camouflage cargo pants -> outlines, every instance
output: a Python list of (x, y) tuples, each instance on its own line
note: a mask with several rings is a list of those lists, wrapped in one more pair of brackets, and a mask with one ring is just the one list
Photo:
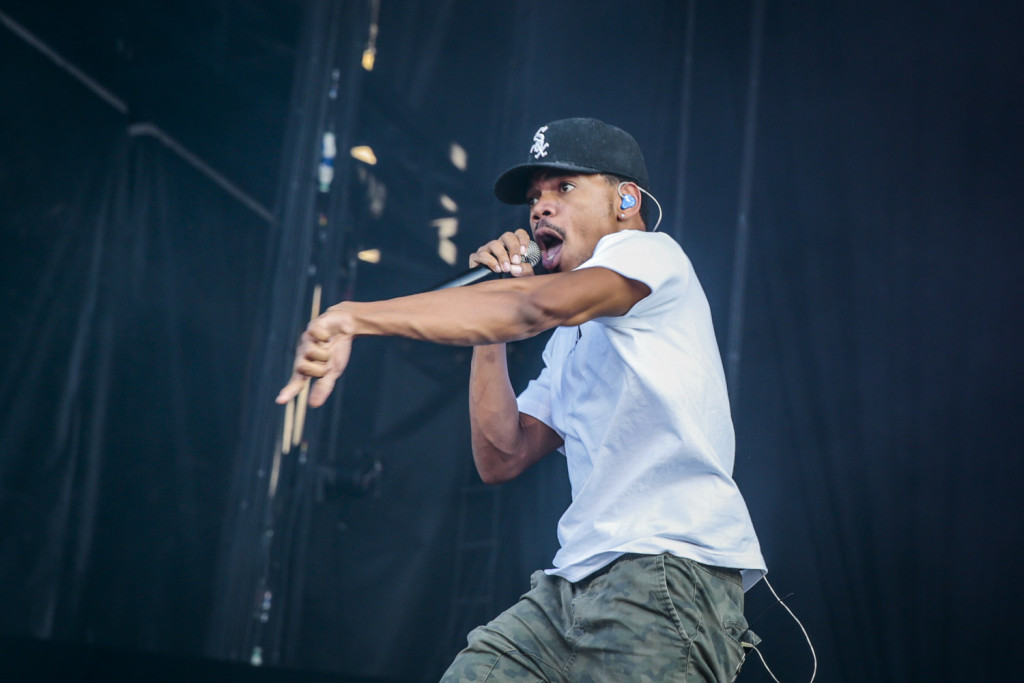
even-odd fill
[(443, 677), (444, 682), (556, 681), (562, 683), (686, 681), (734, 681), (745, 658), (739, 639), (747, 631), (739, 573), (667, 555), (627, 555), (576, 584), (537, 571), (531, 578), (532, 588), (519, 602), (486, 625), (474, 629), (468, 636), (468, 646), (457, 657)]

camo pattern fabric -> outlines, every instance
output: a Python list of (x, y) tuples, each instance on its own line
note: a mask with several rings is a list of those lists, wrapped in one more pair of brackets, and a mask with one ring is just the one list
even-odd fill
[(468, 647), (459, 654), (442, 679), (443, 683), (466, 682), (522, 682), (549, 681), (561, 683), (734, 681), (745, 658), (740, 636), (758, 642), (743, 617), (743, 594), (738, 571), (711, 567), (669, 555), (627, 555), (576, 584), (538, 571), (531, 578), (532, 588), (519, 602), (486, 625), (476, 628), (468, 636)]

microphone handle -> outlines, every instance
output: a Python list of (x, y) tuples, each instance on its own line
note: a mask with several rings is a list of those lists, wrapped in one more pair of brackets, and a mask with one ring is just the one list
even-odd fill
[[(459, 274), (432, 287), (428, 291), (437, 291), (448, 288), (469, 285), (500, 274), (492, 272), (487, 266), (482, 265), (478, 265)], [(527, 248), (527, 253), (522, 259), (532, 266), (536, 266), (540, 259), (540, 250), (535, 242), (531, 241)]]
[(456, 276), (444, 281), (433, 287), (428, 291), (434, 291), (473, 284), (494, 275), (499, 275), (492, 271), (487, 266), (479, 265), (461, 273)]

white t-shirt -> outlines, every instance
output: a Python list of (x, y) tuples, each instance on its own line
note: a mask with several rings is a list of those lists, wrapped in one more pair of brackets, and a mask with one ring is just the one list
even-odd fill
[(647, 285), (652, 292), (623, 316), (595, 319), (580, 326), (556, 328), (543, 353), (545, 367), (518, 397), (519, 410), (544, 422), (563, 438), (573, 499), (558, 523), (559, 549), (548, 572), (576, 582), (625, 553), (659, 554), (666, 552), (706, 564), (741, 569), (746, 590), (765, 574), (764, 560), (744, 501), (732, 477), (735, 442), (725, 378), (706, 297), (684, 252), (668, 234), (627, 230), (602, 237), (592, 257), (578, 268), (603, 267)]

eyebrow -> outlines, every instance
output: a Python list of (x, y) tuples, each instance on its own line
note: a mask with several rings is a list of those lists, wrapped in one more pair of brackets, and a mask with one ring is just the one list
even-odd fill
[(569, 181), (579, 178), (581, 174), (569, 172), (560, 172), (556, 170), (550, 171), (540, 171), (530, 179), (526, 193), (528, 197), (531, 192), (536, 191), (536, 184), (543, 181), (554, 179)]

